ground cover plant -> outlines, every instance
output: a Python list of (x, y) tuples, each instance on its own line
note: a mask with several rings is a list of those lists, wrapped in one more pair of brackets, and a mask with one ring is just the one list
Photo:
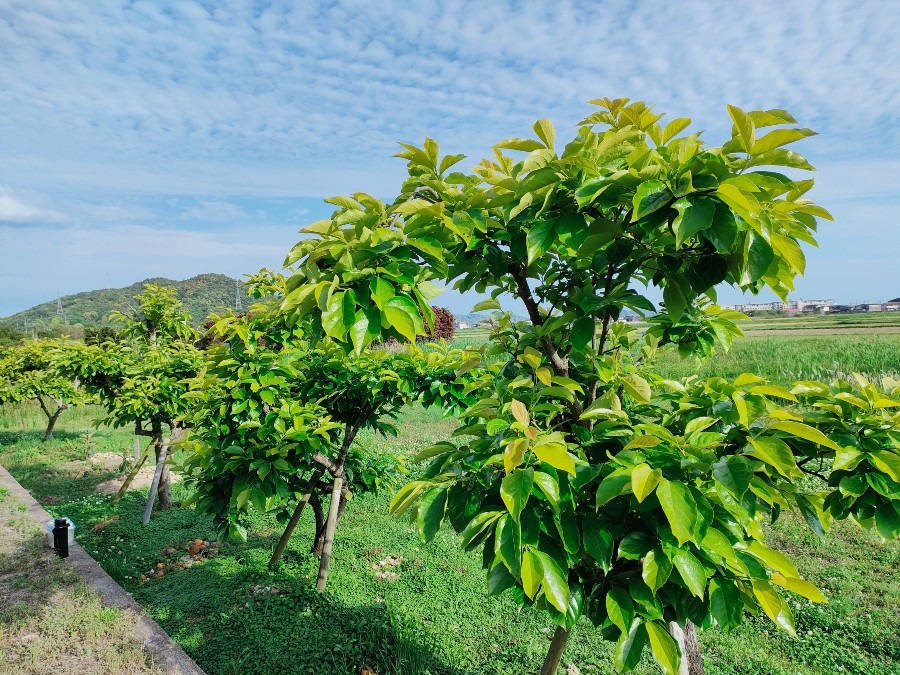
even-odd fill
[[(806, 267), (801, 242), (815, 244), (816, 218), (830, 219), (828, 212), (803, 197), (814, 183), (758, 167), (813, 168), (785, 145), (812, 135), (783, 110), (750, 111), (728, 106), (733, 135), (720, 147), (707, 146), (697, 134), (678, 136), (691, 122), (683, 117), (661, 127), (660, 116), (641, 102), (601, 99), (574, 139), (557, 154), (555, 129), (547, 119), (534, 123), (535, 139), (506, 139), (470, 174), (449, 171), (463, 156), (440, 156), (437, 142), (428, 138), (422, 148), (403, 143), (409, 176), (391, 205), (361, 193), (329, 200), (339, 207), (329, 219), (311, 225), (286, 262), (296, 266), (283, 307), (356, 353), (383, 334), (424, 332), (416, 322), (431, 280), (455, 281), (453, 288), (492, 293), (472, 311), (501, 308), (496, 297), (512, 294), (526, 306), (528, 322), (500, 319), (492, 333), (494, 361), (474, 360), (485, 376), (473, 387), (480, 399), (462, 414), (457, 443), (439, 443), (418, 456), (431, 461), (422, 479), (406, 485), (391, 502), (393, 513), (411, 512), (425, 541), (433, 539), (446, 519), (460, 534), (465, 548), (481, 550), (491, 595), (508, 591), (518, 603), (543, 609), (558, 626), (540, 672), (556, 673), (571, 633), (583, 615), (616, 644), (615, 663), (620, 672), (635, 668), (646, 646), (666, 672), (703, 672), (694, 625), (736, 628), (746, 612), (764, 612), (779, 628), (794, 633), (793, 615), (779, 587), (820, 603), (826, 599), (783, 554), (765, 545), (760, 520), (795, 507), (821, 536), (833, 520), (849, 518), (889, 539), (900, 533), (900, 465), (896, 384), (798, 382), (790, 392), (753, 374), (684, 383), (661, 380), (653, 366), (660, 346), (705, 358), (742, 334), (732, 320), (741, 316), (714, 305), (720, 282), (756, 293), (767, 287), (784, 299)], [(665, 312), (652, 317), (643, 336), (614, 322), (624, 310), (654, 311), (652, 303), (635, 289), (635, 282), (661, 288)], [(822, 482), (812, 487), (803, 481), (811, 474)]]
[[(272, 516), (250, 515), (248, 543), (224, 545), (218, 555), (181, 568), (187, 540), (215, 538), (214, 521), (190, 507), (157, 514), (146, 529), (140, 525), (147, 489), (128, 494), (119, 503), (93, 490), (112, 475), (105, 468), (89, 463), (83, 427), (103, 409), (73, 409), (74, 416), (62, 418), (56, 438), (42, 445), (40, 410), (26, 409), (0, 418), (0, 461), (54, 514), (71, 516), (78, 523), (77, 539), (208, 673), (266, 672), (357, 673), (367, 664), (378, 674), (403, 673), (518, 675), (528, 671), (543, 655), (552, 633), (539, 612), (517, 610), (511, 599), (488, 598), (480, 572), (480, 555), (461, 550), (451, 532), (443, 531), (426, 547), (407, 522), (387, 515), (390, 493), (358, 495), (349, 506), (342, 522), (328, 591), (323, 595), (312, 590), (319, 562), (308, 550), (315, 528), (313, 520), (303, 518), (278, 570), (268, 568), (268, 560), (283, 526)], [(770, 675), (851, 673), (885, 675), (899, 669), (900, 545), (884, 543), (853, 526), (836, 524), (827, 542), (812, 534), (802, 518), (788, 516), (764, 528), (779, 548), (789, 549), (801, 573), (830, 597), (826, 605), (790, 598), (799, 637), (793, 638), (767, 626), (768, 618), (755, 618), (729, 634), (716, 629), (703, 630), (704, 664), (708, 673)], [(397, 437), (384, 438), (363, 430), (356, 441), (362, 451), (375, 453), (392, 452), (409, 457), (446, 437), (456, 425), (434, 409), (408, 408), (399, 415)], [(564, 660), (586, 674), (613, 674), (612, 645), (588, 630), (574, 633)], [(132, 438), (127, 430), (101, 427), (93, 437), (96, 452), (129, 452)], [(172, 563), (163, 577), (141, 582), (141, 577), (161, 562)], [(176, 503), (192, 494), (177, 483), (172, 488)], [(637, 672), (659, 672), (647, 654)], [(177, 554), (165, 555), (164, 550), (177, 545)], [(10, 431), (7, 422), (29, 430)]]

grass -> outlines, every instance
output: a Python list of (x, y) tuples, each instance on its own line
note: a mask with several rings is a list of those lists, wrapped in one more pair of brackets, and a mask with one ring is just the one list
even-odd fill
[(659, 369), (664, 376), (679, 378), (694, 374), (704, 377), (719, 376), (731, 379), (744, 372), (752, 372), (776, 382), (787, 384), (799, 379), (829, 380), (859, 371), (875, 379), (883, 375), (900, 373), (900, 334), (871, 334), (861, 335), (788, 336), (784, 335), (757, 337), (736, 341), (729, 353), (720, 353), (699, 368), (692, 359), (683, 360), (670, 353), (660, 358)]
[[(188, 539), (215, 537), (211, 522), (191, 509), (176, 509), (157, 515), (146, 529), (139, 524), (146, 492), (132, 491), (118, 504), (92, 490), (110, 473), (89, 467), (80, 418), (73, 416), (71, 427), (63, 416), (59, 437), (47, 444), (39, 443), (39, 431), (0, 432), (0, 460), (54, 515), (69, 515), (78, 525), (78, 540), (208, 673), (359, 673), (364, 664), (379, 674), (509, 675), (533, 672), (541, 662), (553, 627), (539, 612), (518, 609), (509, 598), (488, 598), (478, 556), (461, 551), (456, 535), (444, 529), (429, 546), (422, 545), (412, 524), (386, 515), (389, 494), (357, 496), (349, 506), (339, 530), (327, 593), (313, 590), (318, 561), (307, 552), (312, 536), (311, 517), (304, 517), (278, 570), (270, 571), (265, 564), (280, 531), (274, 519), (256, 516), (247, 545), (223, 545), (218, 555), (181, 570), (177, 564)], [(850, 526), (838, 523), (831, 537), (823, 543), (799, 520), (786, 515), (769, 529), (769, 536), (794, 557), (805, 576), (822, 587), (832, 601), (817, 607), (799, 598), (792, 602), (800, 638), (794, 639), (776, 631), (768, 620), (748, 617), (748, 623), (731, 634), (709, 629), (700, 633), (707, 672), (759, 675), (855, 673), (884, 674), (900, 672), (900, 544), (884, 544)], [(362, 443), (407, 455), (445, 436), (453, 423), (432, 412), (410, 409), (401, 414), (399, 439), (361, 438)], [(579, 625), (565, 653), (563, 664), (574, 664), (584, 674), (612, 673), (611, 648), (586, 621)], [(93, 436), (109, 453), (131, 448), (130, 434), (106, 429)], [(171, 565), (165, 576), (142, 583), (140, 577), (161, 562)], [(659, 672), (646, 656), (638, 673)], [(381, 569), (392, 571), (397, 579), (378, 580)], [(183, 486), (173, 488), (176, 501), (188, 496)], [(169, 545), (179, 550), (174, 556), (162, 554)]]
[(39, 527), (24, 512), (26, 507), (11, 496), (7, 488), (0, 488), (0, 674), (42, 673), (157, 673), (139, 643), (132, 635), (133, 615), (118, 609), (103, 606), (98, 595), (86, 583), (51, 552)]

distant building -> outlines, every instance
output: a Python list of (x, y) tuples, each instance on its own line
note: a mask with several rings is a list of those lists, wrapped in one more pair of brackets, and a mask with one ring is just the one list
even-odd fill
[(466, 329), (470, 327), (470, 326), (471, 325), (466, 322), (461, 321), (457, 323), (457, 329)]
[(778, 311), (790, 313), (809, 312), (817, 311), (828, 312), (835, 303), (832, 299), (809, 300), (799, 299), (797, 300), (789, 300), (785, 302), (778, 301), (766, 303), (751, 303), (728, 305), (723, 306), (725, 309), (729, 309), (746, 313), (750, 312), (769, 311)]

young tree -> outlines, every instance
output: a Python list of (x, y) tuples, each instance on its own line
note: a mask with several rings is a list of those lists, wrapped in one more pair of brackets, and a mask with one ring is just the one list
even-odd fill
[[(188, 418), (192, 427), (190, 453), (184, 467), (197, 489), (197, 507), (214, 515), (222, 528), (232, 537), (246, 537), (239, 517), (250, 507), (262, 512), (274, 511), (285, 520), (294, 508), (269, 564), (276, 565), (307, 504), (313, 508), (317, 525), (312, 550), (321, 558), (318, 588), (325, 588), (336, 529), (352, 490), (372, 490), (393, 476), (396, 459), (382, 457), (373, 459), (353, 450), (353, 440), (364, 427), (383, 433), (397, 433), (389, 421), (402, 406), (413, 400), (448, 405), (463, 395), (461, 387), (450, 383), (461, 360), (454, 352), (424, 352), (414, 346), (399, 352), (367, 350), (349, 354), (327, 340), (309, 341), (308, 326), (297, 324), (278, 307), (284, 298), (284, 279), (263, 271), (251, 281), (255, 296), (266, 300), (256, 304), (245, 314), (220, 317), (212, 327), (218, 347), (210, 349), (207, 366), (193, 382), (188, 397), (197, 402)], [(329, 498), (326, 519), (322, 503)]]
[[(168, 458), (172, 447), (180, 442), (184, 429), (181, 418), (189, 410), (187, 401), (181, 397), (187, 391), (186, 379), (195, 376), (199, 368), (201, 354), (192, 344), (196, 336), (189, 323), (189, 316), (182, 310), (174, 289), (148, 284), (136, 298), (139, 304), (132, 316), (115, 312), (111, 318), (121, 325), (117, 342), (106, 342), (100, 345), (79, 345), (55, 357), (55, 364), (65, 374), (78, 378), (88, 392), (98, 397), (107, 410), (107, 422), (116, 427), (133, 426), (136, 435), (149, 436), (150, 444), (120, 491), (124, 491), (151, 451), (155, 452), (157, 468), (154, 484), (158, 491), (158, 508), (165, 509), (172, 507)], [(145, 523), (157, 495), (152, 486), (145, 516)]]
[[(558, 627), (541, 673), (555, 673), (570, 633), (583, 614), (617, 643), (616, 667), (631, 670), (647, 644), (666, 672), (678, 671), (685, 651), (671, 635), (693, 637), (694, 625), (734, 627), (747, 611), (763, 610), (781, 629), (792, 630), (790, 610), (776, 586), (821, 601), (820, 592), (801, 578), (787, 557), (765, 545), (762, 518), (796, 507), (818, 532), (834, 518), (849, 517), (887, 537), (898, 534), (898, 394), (868, 385), (798, 383), (791, 392), (747, 373), (734, 381), (664, 382), (652, 372), (655, 354), (665, 348), (702, 356), (740, 336), (732, 315), (714, 305), (717, 285), (725, 283), (753, 293), (769, 288), (784, 298), (806, 266), (800, 242), (815, 244), (816, 219), (831, 216), (804, 196), (814, 181), (792, 179), (777, 168), (812, 170), (806, 160), (783, 146), (814, 134), (781, 110), (745, 112), (731, 105), (732, 135), (721, 147), (706, 146), (698, 134), (681, 135), (691, 122), (683, 117), (666, 123), (644, 103), (602, 99), (571, 141), (559, 149), (549, 120), (534, 124), (536, 138), (503, 140), (472, 174), (448, 171), (462, 156), (440, 157), (437, 143), (427, 138), (423, 148), (403, 144), (410, 175), (392, 206), (361, 194), (329, 200), (340, 207), (329, 220), (313, 224), (289, 260), (300, 263), (284, 304), (357, 352), (386, 333), (422, 333), (415, 319), (431, 280), (453, 281), (457, 290), (492, 294), (478, 309), (499, 309), (498, 296), (511, 294), (525, 305), (529, 322), (500, 321), (494, 335), (496, 360), (475, 390), (481, 398), (462, 415), (462, 446), (442, 442), (420, 456), (431, 461), (423, 476), (396, 493), (392, 511), (412, 510), (426, 540), (448, 519), (470, 549), (481, 548), (491, 594), (509, 590), (518, 601), (545, 609)], [(660, 287), (665, 311), (643, 337), (616, 322), (625, 307), (640, 313), (656, 311), (640, 288)], [(811, 490), (801, 476), (822, 480)], [(699, 654), (689, 664), (698, 673)]]
[(28, 401), (32, 400), (37, 402), (48, 420), (43, 441), (50, 440), (58, 418), (70, 406), (86, 402), (88, 398), (76, 379), (64, 376), (55, 370), (52, 364), (52, 355), (69, 349), (68, 344), (53, 340), (29, 341), (5, 353), (0, 360), (0, 403)]

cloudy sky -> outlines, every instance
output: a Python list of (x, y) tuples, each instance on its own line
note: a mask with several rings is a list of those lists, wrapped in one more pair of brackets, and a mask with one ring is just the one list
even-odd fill
[[(0, 317), (70, 292), (129, 284), (152, 275), (181, 279), (207, 271), (239, 276), (265, 266), (280, 266), (300, 227), (327, 214), (322, 198), (361, 190), (390, 199), (405, 168), (393, 155), (398, 140), (420, 142), (426, 134), (439, 139), (445, 152), (466, 152), (472, 166), (501, 138), (526, 135), (535, 118), (551, 117), (564, 137), (588, 111), (588, 98), (625, 96), (645, 100), (672, 117), (690, 116), (711, 144), (721, 143), (728, 131), (727, 102), (751, 109), (781, 107), (821, 134), (797, 147), (819, 168), (813, 197), (833, 212), (838, 222), (824, 226), (797, 297), (832, 297), (843, 302), (900, 297), (900, 2), (823, 0), (696, 2), (594, 0), (589, 2), (397, 2), (143, 2), (4, 0), (0, 5)], [(470, 299), (449, 296), (441, 303), (466, 312)]]

